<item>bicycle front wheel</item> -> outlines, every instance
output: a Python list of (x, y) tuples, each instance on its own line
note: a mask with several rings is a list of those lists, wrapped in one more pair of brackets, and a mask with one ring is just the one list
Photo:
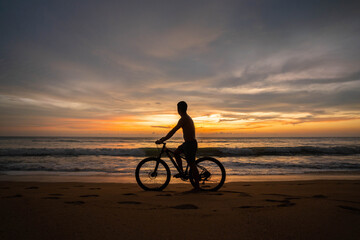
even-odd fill
[[(199, 172), (199, 185), (200, 189), (201, 189), (205, 191), (216, 191), (221, 188), (225, 181), (226, 175), (225, 169), (223, 165), (217, 159), (210, 157), (204, 157), (197, 160), (196, 161), (196, 165)], [(193, 186), (195, 187), (195, 183), (192, 177), (190, 177), (190, 181)]]
[(137, 167), (135, 172), (136, 180), (139, 186), (145, 190), (150, 191), (160, 191), (164, 189), (168, 185), (170, 181), (170, 170), (167, 164), (162, 160), (158, 158), (146, 158), (139, 163)]

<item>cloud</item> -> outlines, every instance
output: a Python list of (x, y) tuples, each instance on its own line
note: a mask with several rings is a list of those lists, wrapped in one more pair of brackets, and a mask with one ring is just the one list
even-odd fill
[(359, 115), (360, 71), (360, 35), (359, 30), (360, 18), (356, 11), (359, 4), (353, 1), (324, 1), (295, 3), (287, 1), (210, 1), (204, 2), (126, 1), (105, 4), (95, 1), (90, 1), (65, 4), (57, 0), (47, 3), (31, 3), (1, 2), (0, 25), (3, 36), (0, 40), (0, 108), (3, 124), (26, 125), (26, 118), (30, 125), (40, 118), (46, 119), (63, 117), (85, 119), (111, 119), (121, 116), (132, 116), (139, 121), (148, 121), (148, 127), (166, 127), (160, 123), (151, 123), (151, 115), (176, 114), (176, 101), (184, 100), (189, 102), (189, 111), (201, 121), (212, 115), (220, 114), (215, 120), (223, 124), (232, 124), (252, 120), (261, 122), (268, 121), (300, 122), (336, 119), (351, 119)]
[(172, 127), (170, 126), (150, 126), (153, 128), (164, 128), (167, 129)]

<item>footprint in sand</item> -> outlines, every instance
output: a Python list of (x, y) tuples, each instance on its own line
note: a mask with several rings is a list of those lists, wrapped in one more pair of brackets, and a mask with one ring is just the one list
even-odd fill
[(63, 203), (76, 205), (81, 205), (85, 203), (84, 201), (67, 201)]
[(313, 195), (312, 198), (323, 198), (321, 199), (327, 198), (327, 196), (319, 194), (317, 195)]
[(287, 200), (277, 200), (269, 199), (265, 199), (265, 201), (270, 202), (281, 202), (279, 203), (290, 202)]
[(121, 201), (117, 203), (120, 204), (135, 204), (133, 205), (143, 204), (141, 202), (133, 201)]
[(358, 208), (352, 207), (350, 206), (341, 205), (337, 206), (343, 209), (350, 210), (353, 212), (360, 214), (360, 209)]
[(132, 193), (125, 193), (122, 195), (129, 196), (138, 196), (136, 194)]
[(302, 199), (300, 197), (286, 197), (285, 200), (293, 200)]
[(285, 202), (276, 206), (281, 207), (288, 207), (296, 205), (295, 203), (289, 202)]
[(170, 194), (157, 194), (159, 195), (155, 195), (158, 196), (173, 196)]
[(60, 199), (60, 197), (52, 196), (48, 197), (43, 197), (43, 199)]
[(239, 192), (239, 196), (244, 197), (253, 197), (251, 195), (245, 192)]
[(273, 202), (282, 203), (276, 206), (281, 207), (288, 207), (293, 206), (296, 204), (291, 202), (290, 201), (285, 199), (286, 200), (280, 200), (266, 199), (265, 201), (269, 202)]
[(232, 193), (243, 193), (238, 191), (225, 190), (224, 192), (224, 190), (221, 192)]
[(195, 205), (191, 204), (180, 204), (182, 205), (177, 205), (169, 208), (180, 209), (182, 210), (187, 209), (198, 209), (200, 208)]
[(76, 186), (72, 186), (75, 187), (84, 187), (84, 185), (74, 185)]
[(15, 194), (17, 195), (6, 196), (2, 198), (19, 198), (24, 197), (20, 194)]
[(296, 199), (301, 199), (301, 197), (297, 197), (289, 195), (283, 194), (272, 193), (270, 194), (261, 194), (264, 195), (273, 196), (284, 197), (284, 200), (283, 201), (295, 200)]
[(264, 195), (274, 196), (287, 197), (292, 197), (294, 196), (284, 194), (270, 193), (268, 194), (261, 194)]
[(264, 208), (264, 206), (252, 206), (244, 205), (246, 206), (241, 206), (237, 208), (245, 208), (243, 209), (250, 208)]
[(94, 195), (96, 194), (92, 195), (82, 195), (79, 197), (99, 197), (99, 195)]

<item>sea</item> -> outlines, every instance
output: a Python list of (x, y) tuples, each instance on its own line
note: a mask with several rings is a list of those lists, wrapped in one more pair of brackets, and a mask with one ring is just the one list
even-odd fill
[[(151, 137), (135, 138), (113, 137), (0, 137), (0, 176), (53, 176), (101, 176), (105, 178), (109, 176), (135, 180), (134, 174), (137, 164), (144, 158), (158, 155), (160, 146), (154, 143), (157, 138)], [(296, 175), (335, 173), (355, 174), (360, 172), (360, 137), (260, 137), (218, 138), (204, 137), (198, 139), (198, 150), (197, 157), (210, 156), (217, 158), (225, 167), (228, 179), (234, 179), (238, 176), (246, 177), (263, 176), (271, 177), (277, 175), (287, 176)], [(183, 142), (181, 138), (175, 138), (168, 141), (167, 145), (170, 149), (174, 149)], [(170, 161), (163, 155), (164, 159), (169, 165), (173, 175), (177, 172)]]

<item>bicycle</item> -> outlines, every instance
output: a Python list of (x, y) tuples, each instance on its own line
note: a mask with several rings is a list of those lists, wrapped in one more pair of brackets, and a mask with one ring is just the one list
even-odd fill
[[(159, 153), (158, 157), (149, 157), (142, 160), (138, 165), (135, 172), (136, 181), (141, 188), (148, 191), (161, 191), (166, 188), (170, 181), (171, 174), (169, 166), (160, 157), (165, 153), (181, 176), (181, 180), (186, 181), (190, 180), (191, 184), (195, 187), (195, 183), (190, 173), (190, 168), (188, 163), (184, 172), (180, 169), (178, 165), (174, 160), (175, 153), (166, 147), (166, 143), (162, 143), (163, 145)], [(216, 191), (221, 188), (225, 181), (226, 175), (225, 168), (217, 159), (210, 157), (202, 157), (195, 161), (199, 171), (199, 181), (200, 189), (206, 191)], [(182, 160), (186, 160), (184, 156), (179, 155)]]

